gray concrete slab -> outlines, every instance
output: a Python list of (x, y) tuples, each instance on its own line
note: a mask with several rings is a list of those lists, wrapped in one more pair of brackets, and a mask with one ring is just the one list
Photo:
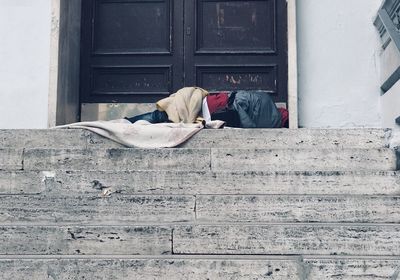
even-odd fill
[(231, 171), (227, 170), (219, 172), (203, 171), (99, 171), (55, 171), (55, 178), (56, 184), (49, 190), (55, 194), (61, 193), (65, 195), (90, 194), (100, 194), (103, 189), (108, 188), (122, 194), (156, 194), (161, 195), (188, 194), (194, 195), (199, 194), (299, 194), (324, 195), (335, 194), (342, 195), (388, 195), (395, 196), (400, 195), (400, 173), (389, 171), (368, 172), (364, 171), (344, 172), (295, 172)]
[(368, 196), (362, 195), (354, 196), (342, 195), (338, 196), (296, 195), (273, 195), (261, 196), (249, 195), (245, 196), (241, 195), (230, 196), (224, 195), (201, 195), (196, 197), (196, 215), (197, 221), (204, 223), (277, 223), (314, 222), (336, 223), (340, 222), (357, 223), (400, 223), (400, 197), (378, 196)]
[(231, 171), (356, 171), (360, 170), (367, 171), (385, 171), (397, 170), (397, 162), (396, 153), (390, 149), (309, 149), (246, 149), (240, 148), (238, 149), (212, 149), (211, 154), (211, 170), (216, 171), (230, 170)]
[(210, 151), (207, 149), (121, 149), (118, 148), (114, 149), (25, 149), (24, 158), (24, 170), (37, 170), (41, 171), (46, 170), (108, 170), (116, 171), (121, 170), (209, 170), (210, 162)]
[(60, 196), (26, 195), (14, 196), (2, 195), (0, 198), (0, 224), (67, 224), (90, 225), (123, 225), (135, 223), (156, 223), (189, 222), (194, 221), (194, 216), (195, 198), (192, 196), (129, 196), (113, 195), (109, 197), (97, 195), (73, 197), (65, 196)]
[(400, 256), (400, 225), (378, 225), (364, 224), (356, 225), (326, 224), (322, 225), (316, 224), (290, 224), (238, 225), (232, 224), (230, 225), (204, 225), (182, 226), (175, 227), (173, 234), (173, 252), (177, 254), (205, 254), (242, 255), (300, 255), (304, 254), (315, 255), (391, 256)]
[(171, 254), (171, 228), (159, 226), (51, 226), (0, 226), (0, 255), (89, 255), (160, 255)]

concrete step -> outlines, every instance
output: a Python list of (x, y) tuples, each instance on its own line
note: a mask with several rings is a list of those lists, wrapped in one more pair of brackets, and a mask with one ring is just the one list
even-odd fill
[(118, 148), (114, 149), (0, 149), (0, 155), (4, 155), (0, 160), (0, 170), (36, 170), (40, 171), (63, 170), (106, 170), (119, 171), (142, 170), (182, 170), (205, 171), (209, 170), (216, 171), (342, 171), (393, 171), (398, 169), (397, 163), (396, 152), (388, 148), (376, 149), (266, 149), (203, 149), (199, 148), (187, 149), (123, 149)]
[(177, 254), (201, 254), (208, 255), (212, 254), (223, 255), (341, 255), (364, 256), (400, 256), (400, 226), (383, 224), (379, 225), (365, 224), (290, 224), (238, 225), (205, 225), (175, 226), (173, 233), (173, 252)]
[(64, 226), (40, 225), (32, 226), (27, 225), (11, 226), (2, 225), (0, 228), (0, 255), (5, 255), (9, 256), (14, 255), (159, 255), (172, 254), (172, 228), (169, 226), (108, 226)]
[(205, 256), (145, 257), (137, 258), (127, 257), (94, 259), (86, 258), (44, 258), (40, 256), (33, 256), (25, 259), (0, 259), (0, 270), (2, 274), (2, 279), (25, 280), (27, 275), (32, 279), (51, 279), (68, 280), (74, 275), (74, 279), (107, 279), (120, 280), (131, 279), (152, 280), (156, 279), (169, 280), (196, 280), (211, 279), (221, 280), (256, 279), (279, 280), (306, 280), (336, 279), (357, 280), (396, 279), (400, 265), (400, 260), (392, 258), (355, 258), (357, 259), (327, 257), (323, 258), (313, 257), (264, 257), (260, 256), (250, 257), (243, 256), (232, 258), (225, 256)]
[(250, 225), (230, 224), (164, 225), (86, 226), (20, 225), (10, 226), (4, 225), (0, 226), (1, 255), (133, 255), (280, 255), (313, 255), (364, 256), (400, 256), (400, 226), (383, 224), (316, 224), (256, 224)]
[(67, 196), (58, 196), (28, 195), (10, 196), (4, 195), (0, 196), (0, 224), (4, 225), (21, 224), (53, 224), (104, 225), (121, 225), (138, 223), (145, 224), (195, 222), (195, 196), (128, 196), (115, 194), (109, 197), (104, 197), (97, 195), (88, 195), (75, 197)]
[(0, 171), (0, 195), (31, 194), (49, 194), (66, 196), (91, 195), (100, 196), (105, 191), (127, 195), (185, 195), (218, 194), (233, 195), (237, 194), (250, 195), (275, 195), (279, 194), (302, 195), (379, 195), (400, 196), (400, 172), (391, 171), (367, 172), (363, 171), (347, 172), (256, 172), (248, 171), (236, 172), (188, 171), (58, 171), (49, 172), (35, 171)]
[(156, 223), (202, 223), (221, 224), (229, 222), (237, 224), (250, 223), (286, 223), (309, 222), (326, 222), (337, 223), (341, 222), (354, 223), (400, 223), (400, 197), (384, 196), (367, 196), (363, 195), (353, 196), (277, 195), (258, 196), (250, 195), (233, 195), (165, 196), (130, 196), (115, 194), (108, 197), (87, 194), (83, 196), (54, 196), (32, 195), (15, 196), (5, 195), (0, 196), (0, 221), (1, 225), (26, 224), (39, 224), (56, 225), (60, 224), (89, 225), (119, 225), (139, 223), (151, 224)]
[(275, 194), (344, 195), (385, 195), (396, 196), (400, 195), (400, 173), (391, 171), (367, 172), (363, 171), (345, 172), (281, 172), (225, 171), (219, 172), (205, 171), (104, 171), (58, 171), (45, 174), (39, 171), (0, 172), (0, 178), (5, 178), (2, 184), (0, 179), (0, 194), (31, 193), (45, 192), (46, 181), (48, 186), (47, 192), (60, 193), (66, 195), (99, 194), (106, 189), (115, 192), (128, 195), (165, 195), (238, 194), (271, 195)]
[(249, 196), (237, 195), (233, 196), (219, 195), (217, 196), (197, 196), (195, 213), (197, 222), (218, 224), (227, 222), (234, 223), (285, 223), (308, 222), (316, 222), (337, 223), (341, 222), (356, 223), (400, 223), (400, 197), (349, 196), (321, 196), (287, 195)]
[(354, 148), (350, 149), (211, 149), (211, 170), (218, 171), (230, 170), (233, 171), (355, 171), (362, 170), (366, 171), (387, 170), (398, 170), (397, 163), (396, 154), (393, 150), (387, 149), (363, 149)]
[[(182, 146), (186, 148), (235, 148), (239, 147), (254, 148), (269, 148), (273, 149), (294, 148), (312, 148), (316, 147), (325, 148), (380, 148), (388, 146), (391, 135), (391, 130), (381, 129), (300, 129), (296, 130), (280, 129), (224, 129), (222, 130), (202, 130)], [(85, 130), (75, 129), (53, 129), (51, 130), (0, 130), (0, 148), (86, 148), (90, 147), (111, 148), (121, 148), (121, 145), (91, 132)]]
[(92, 133), (81, 130), (0, 130), (0, 279), (105, 279), (319, 279), (397, 279), (399, 275), (400, 237), (400, 176), (396, 152), (386, 147), (392, 131), (380, 129), (329, 130), (300, 129), (296, 130), (204, 130), (177, 149), (128, 149)]
[(62, 280), (73, 279), (105, 279), (122, 280), (131, 279), (152, 280), (156, 279), (169, 280), (183, 280), (218, 279), (222, 280), (231, 279), (268, 279), (272, 280), (277, 279), (294, 280), (300, 279), (298, 273), (298, 261), (293, 259), (262, 259), (258, 258), (244, 259), (232, 259), (226, 258), (222, 259), (190, 259), (183, 257), (179, 259), (175, 258), (167, 259), (163, 258), (143, 259), (102, 259), (98, 260), (90, 259), (62, 259), (58, 260), (52, 259), (44, 259), (0, 260), (0, 270), (4, 278), (3, 279), (26, 280), (26, 275), (30, 275), (31, 279), (58, 279)]

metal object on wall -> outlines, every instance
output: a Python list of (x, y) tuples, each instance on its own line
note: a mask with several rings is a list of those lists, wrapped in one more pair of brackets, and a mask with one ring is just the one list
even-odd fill
[(153, 111), (157, 108), (154, 103), (83, 103), (81, 107), (81, 121), (109, 120), (118, 119), (126, 117), (130, 117), (152, 111)]
[[(378, 12), (378, 14), (375, 20), (374, 24), (378, 30), (382, 40), (382, 47), (385, 52), (390, 49), (391, 44), (394, 44), (400, 53), (400, 34), (399, 30), (400, 22), (400, 0), (385, 0)], [(400, 65), (391, 70), (394, 71), (387, 77), (381, 86), (382, 93), (387, 93), (400, 79)], [(393, 56), (394, 61), (398, 54)], [(388, 59), (389, 63), (392, 59)]]

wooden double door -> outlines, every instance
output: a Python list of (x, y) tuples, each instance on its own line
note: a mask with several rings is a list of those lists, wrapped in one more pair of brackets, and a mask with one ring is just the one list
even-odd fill
[(269, 91), (276, 102), (287, 102), (287, 15), (286, 0), (253, 0), (249, 1), (235, 0), (83, 0), (81, 46), (81, 103), (133, 103), (154, 102), (185, 86), (199, 86), (209, 90), (224, 90), (255, 89)]

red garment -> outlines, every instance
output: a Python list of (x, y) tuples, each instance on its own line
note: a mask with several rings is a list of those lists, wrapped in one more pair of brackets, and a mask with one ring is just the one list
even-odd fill
[(281, 126), (284, 127), (285, 127), (287, 122), (288, 122), (289, 116), (288, 110), (284, 108), (278, 108), (279, 113), (280, 111), (281, 117)]
[(229, 92), (219, 92), (215, 93), (210, 93), (207, 97), (207, 102), (210, 113), (211, 114), (212, 114), (218, 111), (218, 110), (226, 108), (228, 101), (229, 95), (228, 97)]

